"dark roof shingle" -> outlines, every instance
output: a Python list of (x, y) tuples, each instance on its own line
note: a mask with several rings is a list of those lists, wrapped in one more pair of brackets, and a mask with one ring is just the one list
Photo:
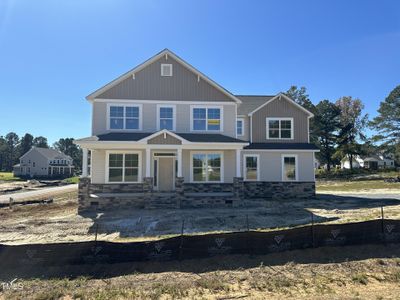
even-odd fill
[(237, 111), (238, 115), (247, 115), (268, 101), (274, 97), (275, 96), (263, 95), (235, 95), (236, 97), (242, 101), (242, 102), (238, 107)]
[[(192, 142), (207, 143), (246, 143), (245, 141), (241, 140), (231, 137), (220, 134), (210, 134), (188, 133), (174, 133), (177, 135), (188, 141)], [(102, 134), (97, 136), (97, 141), (138, 141), (151, 135), (155, 133), (132, 132), (128, 133), (114, 132), (112, 133)], [(91, 138), (87, 138), (89, 139), (94, 140)]]
[(268, 150), (319, 150), (319, 149), (316, 145), (309, 143), (252, 143), (249, 145), (244, 147), (244, 149), (259, 150), (265, 149)]

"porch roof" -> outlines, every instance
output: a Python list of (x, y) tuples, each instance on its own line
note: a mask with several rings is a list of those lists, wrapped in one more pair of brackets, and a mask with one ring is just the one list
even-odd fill
[(315, 144), (309, 143), (252, 143), (247, 146), (244, 147), (245, 150), (306, 150), (319, 151), (319, 149)]
[[(220, 134), (211, 134), (189, 133), (174, 133), (174, 134), (189, 142), (200, 143), (247, 143), (246, 141), (240, 140), (235, 138)], [(123, 141), (138, 141), (150, 136), (154, 134), (154, 132), (113, 132), (82, 139), (79, 141), (116, 141), (114, 142)]]

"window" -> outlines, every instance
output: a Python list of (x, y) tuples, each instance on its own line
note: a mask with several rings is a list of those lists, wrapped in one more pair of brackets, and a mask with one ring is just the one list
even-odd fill
[(291, 118), (267, 118), (266, 121), (266, 125), (267, 139), (293, 139), (293, 119)]
[(139, 154), (135, 153), (108, 153), (108, 182), (139, 182)]
[(173, 131), (175, 130), (175, 106), (157, 106), (158, 131), (159, 130), (165, 129)]
[(161, 76), (172, 76), (172, 64), (161, 64)]
[(200, 131), (220, 131), (222, 126), (221, 122), (222, 118), (222, 108), (210, 107), (209, 108), (203, 107), (192, 107), (192, 127), (191, 129), (195, 131), (199, 130)]
[(140, 129), (140, 106), (109, 106), (109, 129), (125, 129), (136, 130)]
[(283, 156), (282, 157), (282, 180), (285, 181), (296, 181), (298, 177), (297, 174), (297, 156), (295, 155), (285, 155)]
[(244, 121), (243, 119), (239, 119), (235, 122), (237, 122), (236, 127), (237, 131), (237, 135), (239, 136), (243, 136), (244, 134)]
[(244, 155), (244, 179), (247, 180), (259, 180), (259, 156), (257, 155)]
[(35, 162), (33, 162), (33, 167), (35, 167)]
[(222, 153), (192, 153), (192, 182), (222, 182)]

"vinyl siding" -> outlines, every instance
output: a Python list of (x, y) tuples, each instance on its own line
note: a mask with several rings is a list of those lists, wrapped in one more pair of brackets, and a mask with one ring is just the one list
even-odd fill
[[(23, 157), (23, 159), (24, 163), (21, 163), (21, 167), (24, 167), (24, 174), (35, 176), (47, 176), (48, 174), (48, 167), (49, 163), (47, 158), (44, 157), (44, 156), (34, 149), (33, 149)], [(27, 168), (30, 168), (30, 172), (27, 172)], [(35, 167), (33, 167), (33, 162), (35, 162)], [(29, 162), (30, 159), (30, 164)]]
[(245, 117), (238, 117), (238, 119), (243, 119), (244, 121), (244, 135), (238, 135), (237, 138), (245, 141), (249, 141), (250, 139), (250, 121), (249, 123), (250, 118), (247, 116), (243, 116)]
[[(106, 150), (92, 150), (91, 171), (91, 182), (94, 183), (98, 184), (102, 184), (106, 183)], [(127, 152), (132, 151), (137, 151), (141, 153), (142, 160), (141, 161), (141, 172), (142, 174), (139, 173), (139, 178), (143, 178), (145, 175), (145, 151), (143, 150), (126, 149)], [(125, 151), (123, 150), (119, 150), (115, 152)]]
[[(104, 92), (96, 98), (117, 99), (157, 100), (201, 101), (226, 101), (230, 102), (235, 101), (202, 79), (198, 80), (198, 76), (169, 56), (167, 60), (164, 56), (136, 73), (134, 78), (130, 77)], [(165, 77), (161, 76), (161, 64), (165, 63), (173, 65), (173, 76), (169, 77)]]
[[(92, 135), (100, 135), (111, 131), (107, 129), (107, 103), (99, 102), (95, 102), (93, 105), (93, 112)], [(142, 106), (142, 114), (143, 118), (142, 123), (142, 132), (157, 132), (157, 103), (144, 103)], [(217, 132), (232, 137), (236, 137), (236, 105), (228, 104), (226, 105), (222, 105), (223, 109), (223, 132)], [(176, 104), (176, 132), (185, 133), (191, 132), (190, 130), (190, 126), (191, 104)], [(213, 131), (207, 133), (217, 133)]]
[[(280, 143), (284, 142), (291, 143), (297, 143), (301, 142), (304, 143), (308, 142), (308, 115), (303, 111), (294, 105), (289, 101), (283, 98), (277, 99), (268, 104), (253, 114), (252, 119), (252, 132), (253, 138), (252, 142), (257, 143), (265, 142), (274, 143), (276, 142)], [(294, 119), (294, 136), (292, 140), (269, 139), (266, 138), (266, 117), (289, 117)]]
[[(259, 165), (260, 171), (260, 181), (282, 181), (282, 155), (285, 154), (291, 155), (296, 153), (298, 161), (298, 181), (314, 181), (314, 160), (312, 152), (300, 152), (292, 151), (278, 152), (256, 151), (242, 151), (242, 162), (244, 159), (244, 155), (253, 154), (259, 155), (260, 159)], [(242, 164), (242, 173), (244, 177), (243, 163)]]
[[(105, 176), (106, 176), (106, 172), (105, 168), (106, 164), (106, 150), (92, 150), (92, 162), (91, 177), (92, 183), (106, 183)], [(223, 155), (224, 163), (224, 182), (232, 183), (235, 175), (235, 150), (225, 150)], [(195, 150), (182, 150), (182, 159), (183, 175), (185, 182), (190, 182), (190, 152)], [(142, 179), (145, 175), (145, 171), (146, 159), (144, 150), (139, 150), (142, 154), (142, 174), (140, 174)], [(152, 158), (154, 153), (159, 152), (165, 152), (165, 150), (152, 150), (151, 152)], [(151, 176), (153, 176), (153, 158), (151, 164)], [(132, 149), (131, 149), (125, 151), (129, 151), (137, 151)], [(168, 152), (172, 152), (176, 153), (176, 151), (166, 151)], [(200, 150), (197, 152), (201, 152), (204, 150)]]
[(164, 134), (161, 134), (157, 136), (149, 140), (148, 139), (148, 144), (165, 144), (169, 145), (173, 144), (174, 145), (178, 145), (182, 144), (180, 140), (168, 134), (166, 134), (166, 138), (164, 138)]
[[(235, 150), (225, 150), (223, 152), (224, 174), (224, 182), (228, 183), (232, 183), (233, 181), (233, 177), (235, 177), (235, 168), (236, 164), (235, 163), (236, 159), (235, 154)], [(190, 182), (190, 155), (191, 151), (196, 152), (204, 152), (204, 150), (184, 150), (182, 151), (183, 171), (183, 175), (185, 182)], [(210, 152), (212, 152), (211, 149)]]

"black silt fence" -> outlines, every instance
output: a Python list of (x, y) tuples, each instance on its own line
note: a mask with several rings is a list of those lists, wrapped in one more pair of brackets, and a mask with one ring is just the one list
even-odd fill
[(334, 246), (382, 243), (400, 243), (400, 220), (383, 219), (357, 223), (317, 225), (311, 225), (290, 229), (265, 232), (252, 231), (201, 235), (184, 235), (155, 241), (141, 242), (119, 243), (100, 241), (68, 243), (16, 245), (0, 245), (0, 264), (3, 270), (10, 270), (14, 267), (27, 266), (59, 266), (104, 263), (115, 263), (149, 261), (166, 261), (182, 259), (203, 258), (218, 255), (241, 254), (251, 254), (255, 255), (325, 246)]

